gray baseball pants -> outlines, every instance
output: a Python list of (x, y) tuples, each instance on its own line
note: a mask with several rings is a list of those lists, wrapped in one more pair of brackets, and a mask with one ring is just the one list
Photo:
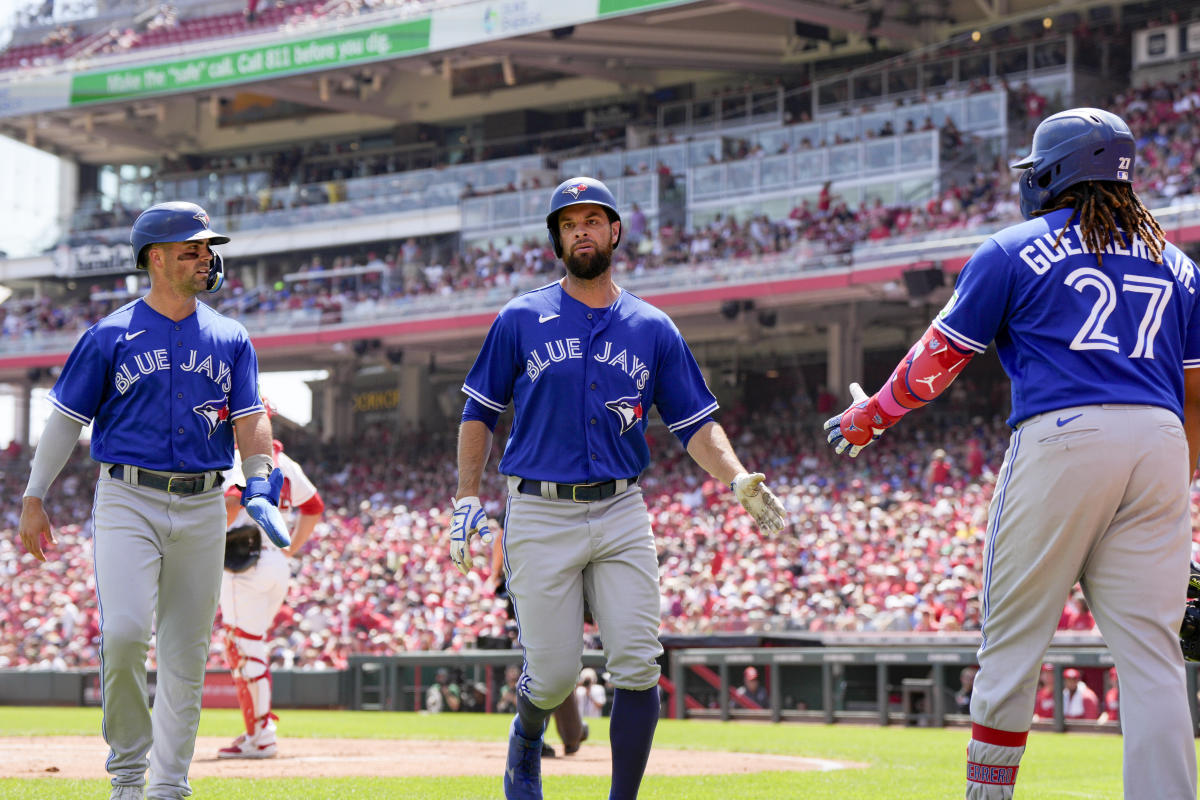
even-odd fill
[[(193, 754), (200, 713), (205, 668), (223, 569), (226, 512), (219, 482), (214, 490), (194, 495), (179, 495), (128, 484), (103, 474), (97, 485), (93, 511), (95, 576), (101, 627), (102, 732), (112, 751), (105, 764), (114, 785), (143, 785), (150, 767), (147, 800), (174, 800), (191, 794), (187, 776)], [(156, 632), (157, 683), (152, 716), (148, 702), (145, 664), (152, 628)]]
[(516, 613), (520, 642), (525, 652), (525, 665), (520, 687), (536, 707), (555, 709), (575, 688), (581, 667), (584, 596), (600, 629), (612, 684), (619, 688), (644, 690), (657, 685), (661, 671), (656, 660), (663, 651), (658, 638), (660, 600), (657, 556), (649, 516), (640, 487), (633, 485), (622, 493), (601, 501), (579, 503), (518, 493), (510, 494), (504, 537), (506, 579)]
[[(1168, 409), (1139, 405), (1095, 405), (1063, 409), (1026, 419), (1013, 433), (990, 506), (985, 559), (983, 640), (970, 708), (973, 723), (1001, 731), (1022, 732), (1030, 728), (1040, 666), (1072, 586), (1078, 580), (1116, 664), (1120, 683), (1125, 799), (1196, 800), (1196, 754), (1178, 632), (1185, 603), (1191, 547), (1187, 445), (1179, 418)], [(970, 761), (1012, 767), (1020, 758), (1020, 750), (973, 742), (969, 749)], [(966, 797), (979, 800), (1012, 797), (1012, 787), (971, 782)]]

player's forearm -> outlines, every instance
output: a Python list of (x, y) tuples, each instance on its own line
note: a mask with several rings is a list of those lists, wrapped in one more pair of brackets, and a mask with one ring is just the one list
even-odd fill
[(82, 428), (81, 424), (57, 411), (52, 411), (49, 416), (31, 462), (30, 476), (25, 493), (26, 497), (44, 498), (49, 486), (59, 474), (69, 458), (80, 435)]
[(692, 436), (687, 445), (687, 451), (694, 461), (712, 476), (726, 485), (730, 484), (737, 475), (747, 471), (733, 450), (723, 428), (717, 423), (713, 422), (705, 425)]
[(321, 515), (317, 514), (301, 514), (298, 518), (292, 534), (292, 544), (288, 549), (289, 553), (293, 555), (299, 552), (299, 551), (310, 538)]
[(1200, 456), (1200, 369), (1189, 369), (1184, 371), (1184, 428), (1188, 446), (1189, 462), (1189, 480), (1197, 465), (1197, 460)]
[(270, 468), (260, 475), (255, 465), (260, 464), (265, 456), (267, 464), (273, 464), (272, 427), (266, 412), (239, 418), (234, 423), (234, 430), (237, 447), (242, 456), (243, 470), (246, 478), (255, 477), (265, 477)]
[(973, 356), (973, 352), (962, 350), (951, 342), (932, 324), (897, 366), (888, 380), (875, 396), (887, 428), (908, 412), (922, 407), (935, 399), (946, 390)]
[(856, 384), (851, 384), (852, 403), (840, 418), (838, 441), (856, 446), (850, 456), (901, 420), (907, 413), (927, 405), (946, 390), (973, 356), (973, 352), (962, 349), (950, 341), (935, 325), (931, 325), (900, 362), (884, 385), (868, 398)]
[(476, 420), (465, 420), (460, 426), (457, 454), (458, 470), (458, 484), (456, 499), (464, 497), (478, 496), (483, 473), (492, 444), (492, 433), (483, 422)]

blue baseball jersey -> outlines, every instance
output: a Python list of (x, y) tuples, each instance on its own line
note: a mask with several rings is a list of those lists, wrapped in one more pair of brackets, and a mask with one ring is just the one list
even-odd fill
[(1134, 236), (1129, 243), (1111, 243), (1103, 253), (1103, 264), (1086, 248), (1077, 222), (1070, 224), (1056, 248), (1055, 240), (1073, 212), (1066, 208), (1005, 229), (982, 243), (960, 273), (952, 298), (933, 324), (961, 349), (982, 352), (994, 340), (1002, 364), (1011, 381), (1012, 403), (1011, 426), (1037, 414), (1073, 406), (1108, 403), (1147, 404), (1169, 408), (1182, 418), (1183, 368), (1200, 367), (1200, 320), (1195, 263), (1171, 244), (1164, 246), (1162, 263), (1152, 261), (1144, 243)]
[(177, 322), (163, 316), (140, 299), (123, 306), (88, 329), (75, 346), (48, 398), (57, 410), (84, 425), (94, 422), (90, 455), (99, 462), (127, 464), (160, 471), (197, 472), (228, 469), (233, 465), (233, 420), (264, 411), (258, 390), (258, 360), (244, 326), (199, 302), (193, 314)]
[(463, 419), (484, 417), (471, 414), (472, 401), (495, 415), (514, 403), (515, 418), (499, 468), (502, 474), (563, 483), (587, 483), (638, 476), (649, 464), (649, 451), (644, 434), (650, 405), (656, 406), (667, 426), (685, 443), (711, 416), (718, 406), (681, 334), (666, 314), (625, 290), (608, 308), (591, 308), (569, 296), (557, 282), (516, 297), (500, 311), (462, 388), (469, 398)]

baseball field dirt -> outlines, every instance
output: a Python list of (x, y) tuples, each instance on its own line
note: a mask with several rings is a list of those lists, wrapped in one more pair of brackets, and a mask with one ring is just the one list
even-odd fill
[[(216, 759), (217, 749), (228, 744), (228, 738), (199, 738), (190, 774), (194, 777), (311, 777), (374, 776), (391, 777), (428, 776), (502, 775), (507, 746), (504, 741), (471, 742), (358, 739), (280, 739), (278, 757), (261, 760)], [(58, 777), (84, 779), (105, 777), (104, 764), (108, 748), (98, 736), (0, 737), (0, 778)], [(780, 755), (655, 748), (651, 753), (647, 774), (667, 775), (742, 774), (766, 771), (824, 771), (865, 766), (850, 762)], [(549, 758), (542, 760), (545, 775), (609, 775), (611, 768), (608, 742), (585, 743), (579, 752), (568, 757)]]

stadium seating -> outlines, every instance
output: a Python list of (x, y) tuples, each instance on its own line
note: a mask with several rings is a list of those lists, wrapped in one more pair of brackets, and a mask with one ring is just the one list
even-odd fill
[[(724, 488), (704, 476), (663, 429), (651, 430), (657, 462), (643, 480), (660, 551), (663, 633), (875, 631), (892, 634), (979, 629), (982, 552), (988, 503), (1007, 439), (1005, 424), (966, 399), (990, 394), (963, 391), (896, 428), (874, 446), (870, 458), (834, 459), (821, 436), (822, 400), (806, 393), (749, 409), (722, 411), (722, 420), (746, 460), (768, 471), (793, 523), (785, 534), (765, 539)], [(292, 588), (275, 622), (271, 648), (274, 663), (299, 668), (340, 668), (351, 653), (469, 648), (479, 636), (503, 637), (511, 633), (502, 602), (494, 598), (486, 548), (477, 545), (476, 567), (463, 579), (450, 563), (446, 544), (453, 465), (453, 438), (377, 427), (337, 450), (288, 449), (304, 464), (326, 500), (326, 513), (306, 551), (295, 561)], [(44, 566), (23, 552), (15, 535), (16, 511), (7, 511), (0, 540), (0, 667), (56, 668), (97, 666), (97, 616), (91, 572), (88, 519), (95, 468), (81, 451), (51, 491), (48, 506), (59, 538)], [(19, 495), (25, 476), (24, 461), (8, 462), (0, 472), (0, 486)], [(482, 493), (494, 518), (502, 516), (503, 484), (493, 472)], [(1062, 626), (1082, 630), (1092, 623), (1069, 603)], [(213, 644), (212, 666), (223, 664), (219, 641)], [(930, 452), (930, 441), (941, 441), (945, 456)]]

